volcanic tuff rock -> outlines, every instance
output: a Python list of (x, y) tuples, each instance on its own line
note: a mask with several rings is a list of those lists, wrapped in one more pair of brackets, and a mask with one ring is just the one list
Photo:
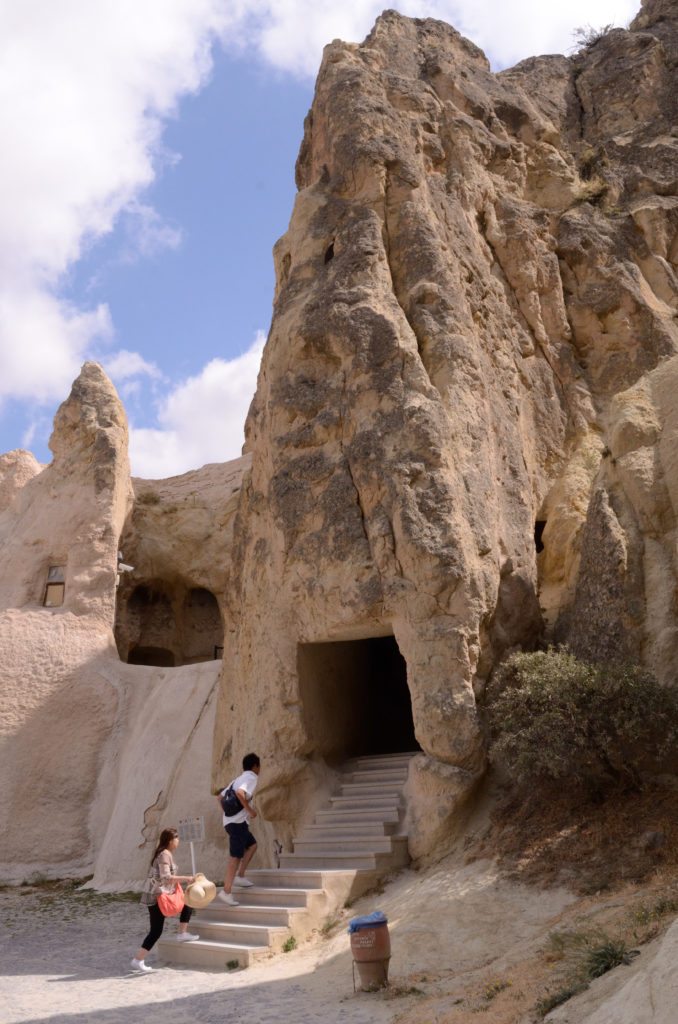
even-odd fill
[(675, 1009), (678, 996), (678, 981), (675, 970), (676, 955), (678, 951), (678, 923), (674, 922), (666, 933), (643, 949), (639, 958), (622, 974), (616, 971), (595, 980), (584, 993), (567, 1002), (547, 1016), (546, 1020), (552, 1024), (671, 1024), (675, 1019)]
[[(3, 697), (0, 733), (3, 737), (0, 772), (4, 780), (0, 797), (3, 821), (11, 823), (0, 839), (0, 860), (4, 879), (35, 861), (85, 865), (90, 843), (88, 820), (107, 734), (115, 718), (119, 697), (113, 688), (101, 685), (91, 663), (112, 650), (111, 622), (114, 614), (118, 538), (126, 514), (129, 491), (126, 418), (114, 388), (97, 363), (86, 363), (67, 401), (59, 409), (50, 443), (55, 460), (43, 469), (24, 453), (10, 453), (3, 465), (18, 483), (16, 466), (27, 466), (23, 483), (0, 516), (1, 560), (0, 587), (0, 675)], [(64, 602), (55, 612), (41, 607), (50, 566), (63, 569)], [(50, 821), (50, 839), (46, 841), (45, 822)]]
[[(57, 414), (50, 444), (55, 458), (49, 466), (40, 466), (29, 452), (11, 452), (0, 458), (0, 681), (3, 697), (0, 713), (0, 814), (5, 825), (0, 836), (0, 880), (18, 881), (37, 873), (60, 877), (94, 872), (96, 885), (127, 886), (143, 879), (160, 824), (194, 814), (208, 815), (207, 840), (202, 849), (203, 863), (211, 872), (220, 869), (221, 827), (208, 786), (217, 679), (221, 661), (185, 666), (169, 675), (163, 668), (121, 664), (113, 640), (119, 543), (132, 502), (127, 451), (127, 421), (116, 391), (99, 365), (87, 363)], [(232, 465), (201, 473), (218, 486), (202, 487), (202, 505), (215, 498), (213, 521), (218, 519), (220, 547), (229, 536), (229, 496), (235, 475)], [(202, 540), (206, 557), (218, 558), (205, 542), (210, 526), (196, 508), (191, 529), (184, 524), (181, 538), (193, 537), (193, 546), (186, 544), (180, 569), (191, 559), (201, 569), (193, 548)], [(44, 605), (49, 569), (58, 567), (64, 586), (63, 604)], [(159, 549), (158, 538), (139, 536), (123, 534), (137, 553)], [(200, 583), (211, 587), (226, 564), (223, 556), (210, 577), (203, 563)], [(178, 495), (181, 488), (168, 482), (164, 489)]]
[[(441, 769), (451, 772), (451, 800), (470, 790), (484, 757), (475, 699), (497, 659), (509, 648), (550, 635), (593, 657), (618, 652), (641, 657), (665, 679), (673, 676), (678, 648), (675, 629), (676, 419), (670, 399), (677, 384), (678, 138), (676, 123), (678, 7), (667, 0), (647, 0), (630, 30), (615, 29), (574, 57), (538, 56), (496, 75), (479, 49), (446, 24), (386, 12), (361, 46), (336, 41), (326, 48), (297, 166), (298, 193), (289, 229), (275, 248), (277, 280), (273, 321), (247, 426), (252, 468), (241, 495), (227, 608), (231, 624), (217, 731), (217, 760), (232, 761), (240, 749), (267, 747), (268, 782), (261, 791), (265, 814), (283, 828), (300, 810), (291, 796), (310, 783), (308, 760), (321, 756), (324, 738), (310, 734), (299, 687), (297, 644), (393, 634), (406, 661), (416, 735), (423, 750), (412, 785), (413, 851), (428, 852), (449, 825), (431, 810), (440, 806)], [(535, 547), (535, 523), (543, 527), (541, 554)]]
[[(420, 746), (407, 780), (411, 848), (415, 857), (441, 853), (485, 764), (477, 702), (496, 660), (514, 646), (561, 638), (587, 657), (639, 657), (669, 683), (676, 674), (676, 510), (678, 506), (678, 410), (676, 123), (678, 12), (675, 2), (650, 0), (628, 31), (615, 29), (573, 58), (538, 56), (495, 76), (481, 52), (447, 25), (384, 13), (362, 46), (336, 42), (327, 47), (297, 166), (299, 191), (289, 230), (275, 248), (277, 279), (273, 323), (248, 421), (245, 457), (165, 481), (136, 481), (130, 489), (125, 413), (103, 370), (87, 363), (57, 417), (49, 467), (18, 451), (0, 458), (0, 672), (3, 689), (0, 811), (13, 827), (0, 836), (0, 875), (17, 880), (34, 870), (63, 874), (93, 870), (98, 884), (137, 879), (161, 823), (205, 812), (209, 842), (202, 854), (216, 858), (220, 826), (207, 786), (210, 730), (215, 721), (214, 782), (224, 783), (249, 748), (263, 755), (258, 832), (263, 863), (272, 862), (273, 837), (287, 844), (328, 786), (337, 762), (361, 743)], [(121, 663), (114, 642), (115, 633), (123, 658), (167, 655), (168, 664), (211, 658), (224, 630), (224, 660), (218, 704), (213, 698), (219, 662), (168, 667)], [(49, 567), (64, 573), (64, 605), (43, 603)], [(117, 550), (135, 567), (116, 592)]]
[[(115, 635), (121, 658), (128, 660), (129, 651), (137, 644), (154, 644), (173, 652), (175, 666), (200, 659), (223, 643), (223, 625), (220, 611), (229, 568), (229, 553), (232, 546), (234, 520), (243, 473), (250, 467), (249, 455), (221, 464), (213, 464), (164, 480), (132, 479), (135, 498), (133, 508), (125, 524), (120, 542), (125, 562), (134, 566), (134, 572), (122, 574), (119, 588)], [(143, 606), (134, 597), (146, 593), (150, 602)]]

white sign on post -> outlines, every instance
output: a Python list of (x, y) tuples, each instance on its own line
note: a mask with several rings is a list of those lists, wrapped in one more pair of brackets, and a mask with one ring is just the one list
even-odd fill
[(178, 823), (178, 831), (180, 840), (186, 842), (199, 842), (204, 841), (205, 835), (204, 817), (200, 816), (194, 818), (180, 819)]
[(192, 874), (196, 875), (195, 859), (193, 843), (205, 841), (205, 833), (204, 816), (194, 817), (195, 818), (180, 819), (178, 823), (178, 829), (179, 839), (190, 844), (192, 870)]

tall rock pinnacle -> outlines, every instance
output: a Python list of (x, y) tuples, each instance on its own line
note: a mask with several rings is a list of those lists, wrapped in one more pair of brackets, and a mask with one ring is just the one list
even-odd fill
[[(274, 675), (284, 696), (268, 705), (276, 730), (299, 754), (324, 748), (305, 715), (298, 661), (302, 645), (393, 633), (404, 658), (417, 740), (426, 756), (417, 786), (431, 794), (446, 771), (472, 775), (482, 766), (483, 748), (475, 700), (505, 650), (563, 638), (588, 657), (644, 657), (663, 678), (678, 667), (678, 635), (661, 607), (674, 607), (676, 491), (667, 439), (677, 440), (666, 395), (678, 379), (676, 137), (678, 27), (659, 0), (646, 4), (631, 31), (614, 30), (573, 57), (537, 57), (494, 75), (482, 53), (447, 24), (385, 12), (362, 45), (335, 42), (326, 48), (297, 166), (298, 194), (288, 233), (276, 245), (277, 287), (273, 322), (246, 431), (254, 466), (241, 511), (242, 532), (232, 596), (233, 651), (243, 689), (264, 694), (262, 679)], [(249, 615), (253, 608), (267, 608), (266, 619)]]

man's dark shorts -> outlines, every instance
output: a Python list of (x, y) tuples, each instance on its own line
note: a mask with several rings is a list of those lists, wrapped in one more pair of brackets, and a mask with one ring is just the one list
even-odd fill
[(224, 827), (229, 836), (229, 848), (230, 856), (241, 860), (247, 849), (256, 844), (256, 840), (250, 831), (247, 822), (240, 823), (228, 823)]

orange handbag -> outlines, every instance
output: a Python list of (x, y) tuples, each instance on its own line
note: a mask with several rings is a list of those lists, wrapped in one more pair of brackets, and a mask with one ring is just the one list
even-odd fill
[(183, 909), (185, 904), (184, 893), (181, 884), (177, 883), (173, 893), (160, 893), (157, 897), (157, 904), (162, 914), (167, 917), (172, 917), (180, 914)]

